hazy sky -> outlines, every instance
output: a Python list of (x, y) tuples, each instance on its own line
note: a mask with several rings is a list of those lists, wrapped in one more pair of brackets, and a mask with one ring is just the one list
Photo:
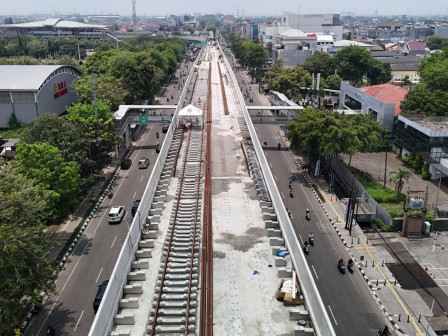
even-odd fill
[[(143, 15), (150, 16), (155, 15), (200, 13), (204, 14), (210, 13), (237, 14), (237, 7), (241, 16), (244, 9), (244, 15), (280, 15), (286, 11), (297, 13), (300, 9), (301, 14), (322, 13), (335, 13), (352, 12), (359, 15), (372, 15), (377, 11), (379, 15), (396, 15), (400, 14), (415, 15), (423, 15), (432, 14), (444, 16), (448, 16), (448, 0), (442, 0), (304, 0), (202, 0), (137, 0), (137, 15)], [(0, 15), (42, 14), (40, 13), (51, 14), (59, 13), (66, 14), (76, 13), (85, 14), (108, 14), (131, 15), (132, 0), (0, 0)]]

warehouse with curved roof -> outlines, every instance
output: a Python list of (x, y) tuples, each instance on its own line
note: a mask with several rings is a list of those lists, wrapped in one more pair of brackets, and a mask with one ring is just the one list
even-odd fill
[(14, 113), (20, 123), (27, 124), (41, 115), (50, 114), (54, 114), (58, 115), (63, 114), (70, 105), (77, 102), (76, 92), (71, 87), (71, 83), (80, 76), (81, 72), (74, 67), (63, 65), (0, 65), (0, 128), (8, 128), (8, 123)]

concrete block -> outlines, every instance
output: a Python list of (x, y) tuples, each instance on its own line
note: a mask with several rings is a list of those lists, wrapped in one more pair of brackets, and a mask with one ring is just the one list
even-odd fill
[(134, 325), (135, 323), (135, 314), (117, 314), (114, 318), (114, 324), (119, 325)]
[(270, 240), (270, 246), (284, 246), (285, 244), (285, 242), (283, 238), (275, 237), (271, 237)]
[(267, 231), (267, 236), (270, 237), (282, 237), (282, 231), (280, 229), (268, 228)]
[(288, 250), (287, 248), (283, 246), (278, 246), (280, 247), (276, 247), (272, 249), (272, 255), (276, 256), (278, 251), (283, 252), (287, 252)]
[(262, 213), (266, 213), (273, 214), (275, 213), (274, 208), (265, 206), (263, 206), (261, 207)]
[(122, 330), (120, 331), (113, 331), (108, 335), (113, 336), (130, 336), (130, 331), (128, 330)]
[(132, 271), (128, 273), (128, 278), (127, 276), (128, 281), (144, 281), (146, 278), (146, 272), (144, 271)]
[(164, 202), (162, 201), (160, 202), (153, 202), (151, 206), (153, 207), (151, 208), (158, 209), (163, 209), (164, 205)]
[(290, 309), (289, 311), (289, 315), (290, 321), (297, 321), (302, 320), (309, 321), (310, 319), (309, 312), (304, 309)]
[(304, 335), (309, 336), (314, 335), (314, 329), (312, 328), (308, 328), (300, 326), (296, 326), (294, 327), (293, 336), (302, 336)]
[(286, 260), (282, 257), (276, 257), (274, 258), (275, 260), (275, 266), (278, 267), (286, 266)]
[(143, 293), (142, 285), (139, 283), (134, 283), (136, 284), (129, 285), (125, 285), (124, 289), (123, 290), (124, 294), (139, 294)]
[(154, 240), (152, 239), (144, 239), (146, 240), (141, 240), (139, 243), (139, 248), (153, 248), (154, 246)]
[(149, 260), (135, 260), (137, 261), (133, 261), (131, 265), (132, 269), (148, 269), (149, 267)]
[(267, 220), (265, 222), (265, 228), (277, 228), (275, 229), (279, 228), (279, 223), (277, 221)]
[(135, 255), (136, 258), (148, 258), (152, 256), (151, 251), (151, 249), (145, 248), (143, 249), (141, 249), (136, 252)]
[(268, 213), (264, 213), (262, 214), (263, 220), (267, 221), (265, 220), (277, 221), (277, 215), (275, 214)]
[(139, 301), (137, 297), (131, 297), (133, 298), (125, 299), (121, 299), (119, 302), (119, 307), (122, 308), (139, 308)]
[(279, 267), (278, 269), (277, 276), (280, 278), (292, 278), (292, 269), (288, 269), (285, 267)]

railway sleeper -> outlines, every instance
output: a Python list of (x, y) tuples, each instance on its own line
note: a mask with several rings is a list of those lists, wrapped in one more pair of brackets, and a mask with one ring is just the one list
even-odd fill
[[(179, 326), (156, 326), (155, 330), (156, 334), (164, 334), (179, 335), (183, 335), (185, 332), (185, 326), (181, 325)], [(189, 324), (188, 328), (188, 332), (191, 333), (195, 333), (196, 329), (196, 328), (195, 324)], [(148, 335), (150, 332), (149, 330)]]
[[(191, 263), (192, 262), (188, 261), (186, 262), (178, 263), (174, 262), (170, 262), (166, 265), (171, 269), (178, 268), (183, 268), (190, 267)], [(193, 262), (193, 267), (198, 267), (198, 260), (196, 257)]]
[[(161, 299), (163, 300), (172, 301), (178, 301), (187, 300), (188, 298), (188, 291), (187, 293), (173, 294), (165, 294), (165, 293), (161, 295)], [(197, 298), (197, 293), (191, 293), (190, 295), (190, 299), (192, 300), (196, 300)], [(158, 294), (154, 294), (154, 300), (157, 300), (158, 296)]]
[[(173, 273), (175, 274), (169, 273), (165, 273), (165, 281), (168, 280), (173, 280), (177, 281), (182, 280), (188, 280), (190, 279), (190, 275), (189, 272), (184, 274), (178, 273), (180, 274)], [(197, 273), (193, 273), (192, 275), (191, 273), (191, 278), (197, 280), (198, 276), (198, 274)], [(162, 274), (159, 273), (158, 276), (159, 281), (162, 277)]]
[[(158, 316), (157, 319), (157, 326), (156, 328), (163, 325), (173, 325), (171, 326), (180, 325), (184, 325), (186, 322), (186, 317), (184, 316), (178, 316), (180, 317), (174, 316), (168, 316), (164, 317), (162, 316)], [(195, 316), (191, 316), (189, 319), (189, 324), (195, 324), (195, 320), (196, 320)]]
[[(190, 272), (190, 265), (186, 266), (188, 267), (182, 268), (169, 268), (170, 271), (168, 272), (173, 273), (177, 273)], [(193, 267), (193, 272), (197, 273), (198, 270), (197, 267)]]
[[(192, 249), (189, 245), (189, 247), (181, 247), (173, 246), (170, 248), (171, 252), (188, 252), (192, 251)], [(197, 245), (194, 249), (195, 252), (199, 251), (200, 247), (198, 243)]]
[[(187, 313), (187, 309), (159, 309), (158, 311), (158, 315), (161, 316), (177, 316), (175, 315), (185, 316)], [(196, 309), (192, 308), (190, 309), (189, 310), (189, 315), (191, 316), (195, 316), (196, 314)]]
[[(174, 253), (170, 253), (170, 259), (173, 258), (179, 258), (190, 259), (191, 255), (191, 253), (184, 253), (172, 252)], [(164, 256), (167, 253), (163, 253)]]
[[(164, 283), (164, 287), (183, 287), (188, 288), (188, 286), (190, 282), (189, 280), (165, 280)], [(193, 286), (198, 286), (198, 280), (196, 279), (192, 279), (191, 284)], [(161, 285), (161, 281), (159, 280), (157, 280), (156, 285), (159, 286)]]
[[(174, 262), (175, 263), (179, 263), (190, 262), (191, 258), (178, 258), (170, 257), (168, 263)], [(194, 258), (195, 262), (197, 260), (197, 256), (195, 256)]]
[[(164, 308), (186, 308), (187, 306), (187, 300), (177, 301), (170, 301), (160, 300), (158, 306)], [(190, 307), (191, 307), (195, 308), (197, 304), (196, 300), (191, 300), (190, 303)], [(157, 305), (157, 301), (154, 301), (152, 305), (154, 309)]]
[[(170, 294), (181, 293), (188, 293), (188, 286), (186, 287), (174, 287), (164, 286), (162, 289), (162, 293)], [(192, 293), (196, 293), (198, 289), (197, 286), (192, 285), (190, 291)], [(160, 286), (156, 286), (155, 288), (155, 292), (157, 293), (160, 292)]]

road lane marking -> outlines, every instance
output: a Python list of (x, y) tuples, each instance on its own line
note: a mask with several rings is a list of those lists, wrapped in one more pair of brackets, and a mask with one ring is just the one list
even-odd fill
[(37, 333), (39, 335), (41, 331), (47, 323), (47, 321), (57, 303), (58, 303), (59, 299), (67, 284), (70, 280), (80, 261), (85, 252), (90, 244), (90, 241), (89, 241), (83, 251), (81, 255), (75, 265), (72, 271), (68, 277), (64, 285), (61, 290), (62, 291), (59, 291), (55, 301), (51, 307), (51, 308), (46, 317), (44, 321), (39, 329)]
[(75, 332), (83, 315), (84, 311), (84, 309), (81, 313), (81, 314), (75, 326), (74, 331)]
[(317, 279), (318, 281), (319, 279), (319, 278), (316, 271), (314, 267), (314, 265), (311, 265), (312, 268), (314, 272)]
[(303, 246), (304, 243), (302, 238), (300, 234), (300, 232), (298, 235), (300, 240)]
[(102, 272), (103, 268), (103, 266), (100, 270), (95, 282), (96, 283), (97, 283), (100, 276)]
[(274, 179), (278, 182), (278, 180), (276, 176), (277, 175), (274, 175)]
[(111, 246), (112, 249), (113, 247), (115, 242), (117, 238), (117, 237), (116, 235)]
[(140, 182), (142, 181), (144, 176), (142, 176)]
[(282, 198), (285, 198), (283, 192), (281, 192)]
[(135, 199), (136, 193), (138, 191), (135, 191), (133, 197), (133, 199)]
[(335, 324), (338, 325), (338, 324), (332, 311), (330, 305), (328, 305), (329, 310), (333, 318)]

